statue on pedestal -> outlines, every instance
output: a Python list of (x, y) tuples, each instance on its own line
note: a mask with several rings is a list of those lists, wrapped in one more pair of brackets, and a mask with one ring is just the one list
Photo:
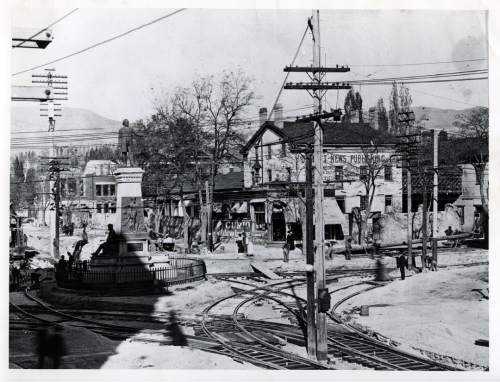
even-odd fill
[(128, 119), (124, 119), (122, 123), (122, 128), (120, 128), (118, 137), (121, 156), (121, 160), (124, 165), (128, 167), (131, 166), (132, 158), (131, 152), (133, 131), (131, 127), (129, 127), (129, 123)]

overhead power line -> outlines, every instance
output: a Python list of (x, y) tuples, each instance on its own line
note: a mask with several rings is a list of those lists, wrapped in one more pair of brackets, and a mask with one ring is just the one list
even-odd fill
[(404, 80), (421, 79), (425, 79), (447, 77), (460, 77), (476, 75), (484, 74), (488, 74), (488, 69), (475, 69), (477, 70), (462, 71), (456, 72), (434, 73), (425, 74), (421, 75), (414, 75), (394, 77), (376, 78), (368, 78), (365, 80), (350, 80), (349, 83), (353, 84), (359, 82), (371, 82)]
[[(406, 81), (407, 80), (395, 81), (398, 82), (402, 82), (405, 84), (415, 84), (430, 83), (453, 82), (473, 81), (476, 80), (487, 80), (489, 77), (474, 77), (472, 78), (468, 78), (446, 79), (423, 80), (412, 81), (414, 80)], [(363, 85), (393, 85), (394, 79), (389, 81), (381, 81), (377, 82), (363, 81), (359, 81), (354, 84)], [(349, 82), (352, 83), (354, 82)]]
[(489, 59), (485, 58), (478, 58), (474, 59), (457, 60), (445, 61), (424, 62), (418, 63), (412, 63), (390, 64), (366, 64), (350, 65), (350, 67), (389, 67), (412, 66), (432, 65), (447, 64), (456, 63), (473, 62), (477, 62), (486, 61)]
[(21, 74), (47, 66), (61, 61), (80, 54), (102, 45), (118, 39), (139, 30), (154, 24), (167, 18), (186, 10), (186, 8), (182, 8), (166, 15), (161, 16), (149, 22), (138, 26), (112, 37), (97, 43), (91, 45), (85, 48), (75, 52), (59, 58), (48, 62), (44, 64), (35, 66), (12, 74), (14, 76)]
[(17, 48), (24, 44), (26, 42), (31, 40), (35, 37), (47, 30), (70, 15), (78, 10), (78, 8), (76, 8), (71, 11), (67, 13), (63, 16), (60, 18), (56, 20), (47, 26), (31, 36), (29, 38), (25, 39), (15, 46), (12, 48)]

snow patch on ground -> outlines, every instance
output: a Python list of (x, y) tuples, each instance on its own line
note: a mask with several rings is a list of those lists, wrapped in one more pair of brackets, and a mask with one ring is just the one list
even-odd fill
[(451, 356), (471, 362), (486, 366), (488, 365), (488, 348), (474, 345), (476, 339), (488, 339), (488, 300), (482, 298), (480, 294), (471, 289), (488, 289), (488, 266), (473, 267), (417, 274), (410, 278), (394, 281), (386, 286), (363, 293), (347, 301), (341, 308), (344, 312), (348, 312), (362, 305), (370, 305), (369, 316), (353, 316), (358, 323), (394, 340), (422, 349)]
[(154, 343), (146, 343), (136, 342), (132, 338), (121, 343), (116, 349), (117, 354), (110, 357), (102, 367), (104, 369), (142, 369), (146, 368), (157, 369), (249, 369), (257, 367), (247, 363), (243, 364), (235, 361), (228, 357), (210, 353), (195, 349), (184, 347), (170, 346), (166, 346)]
[(224, 281), (214, 280), (210, 280), (195, 284), (192, 288), (180, 287), (172, 289), (173, 293), (172, 295), (158, 297), (154, 305), (154, 312), (163, 312), (171, 310), (181, 311), (185, 311), (190, 314), (194, 314), (201, 313), (207, 305), (231, 294), (232, 292), (230, 284)]

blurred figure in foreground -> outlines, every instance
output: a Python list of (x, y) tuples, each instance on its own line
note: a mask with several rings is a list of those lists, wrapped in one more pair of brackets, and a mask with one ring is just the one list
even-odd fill
[(187, 340), (178, 322), (176, 314), (174, 310), (170, 310), (169, 322), (167, 325), (167, 333), (171, 339), (173, 346), (187, 346)]

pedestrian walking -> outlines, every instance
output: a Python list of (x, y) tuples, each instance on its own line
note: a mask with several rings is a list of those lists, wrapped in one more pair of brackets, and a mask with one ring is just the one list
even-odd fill
[(404, 280), (405, 278), (405, 269), (408, 265), (408, 263), (405, 255), (404, 252), (400, 252), (402, 253), (396, 258), (396, 264), (397, 266), (400, 270), (401, 276), (401, 280)]
[(345, 256), (346, 260), (351, 260), (352, 243), (352, 239), (351, 236), (347, 236), (345, 240)]
[(285, 242), (284, 246), (283, 244), (283, 262), (288, 263), (289, 261), (289, 253), (290, 251), (288, 243)]
[(237, 252), (238, 254), (243, 253), (244, 249), (243, 242), (243, 238), (241, 233), (239, 233), (237, 238), (236, 240), (237, 248), (238, 248)]
[(249, 238), (247, 248), (247, 256), (252, 257), (254, 254), (254, 246), (252, 241), (251, 238)]
[(295, 238), (293, 232), (289, 229), (287, 232), (286, 238), (286, 242), (288, 245), (289, 250), (291, 251), (295, 249)]
[(13, 263), (12, 266), (11, 270), (12, 282), (13, 286), (17, 287), (18, 286), (19, 286), (21, 279), (21, 274), (20, 267), (15, 263)]

